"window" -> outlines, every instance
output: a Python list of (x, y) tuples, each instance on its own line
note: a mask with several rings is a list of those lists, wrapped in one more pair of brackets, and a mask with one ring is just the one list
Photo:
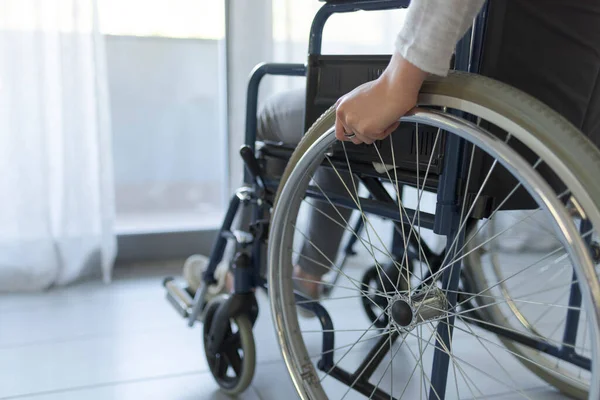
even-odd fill
[(224, 47), (225, 25), (224, 0), (98, 0), (101, 32), (105, 34), (111, 104), (117, 228), (120, 233), (136, 233), (193, 230), (216, 227), (221, 222), (225, 203), (227, 152)]
[[(405, 9), (398, 10), (370, 11), (361, 11), (332, 15), (326, 23), (324, 34), (325, 41), (329, 46), (328, 53), (339, 53), (343, 50), (350, 47), (357, 49), (368, 49), (372, 52), (379, 53), (390, 52), (391, 45), (404, 20)], [(301, 2), (292, 0), (273, 0), (273, 38), (276, 43), (292, 42), (307, 44), (311, 24), (316, 13), (325, 3), (318, 1)]]
[(225, 33), (224, 1), (212, 0), (98, 0), (102, 33), (113, 35), (140, 36), (155, 36), (175, 38), (194, 38), (210, 40), (223, 40)]
[[(82, 32), (88, 33), (92, 31), (93, 10), (91, 2), (73, 2), (73, 0), (36, 1), (28, 0), (2, 0), (0, 3), (0, 12), (2, 16), (0, 20), (0, 29), (8, 31), (28, 31), (59, 32), (63, 33)], [(74, 18), (73, 12), (76, 12), (78, 18)]]

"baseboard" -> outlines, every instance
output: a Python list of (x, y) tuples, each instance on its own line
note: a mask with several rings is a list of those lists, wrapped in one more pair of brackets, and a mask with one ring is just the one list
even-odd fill
[(215, 229), (206, 230), (171, 232), (143, 233), (135, 234), (121, 234), (117, 236), (118, 251), (116, 262), (117, 266), (134, 262), (176, 259), (182, 259), (194, 254), (203, 254), (208, 255), (211, 250), (218, 231)]

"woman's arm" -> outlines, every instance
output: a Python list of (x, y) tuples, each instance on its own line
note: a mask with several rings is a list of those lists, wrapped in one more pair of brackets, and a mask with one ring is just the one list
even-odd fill
[(457, 42), (465, 33), (486, 0), (412, 0), (408, 9), (404, 25), (398, 35), (395, 44), (395, 51), (385, 71), (379, 78), (358, 87), (338, 101), (336, 113), (336, 137), (340, 140), (350, 140), (354, 143), (368, 143), (385, 138), (397, 128), (399, 119), (415, 105), (421, 85), (429, 73), (444, 76), (448, 73), (450, 60)]
[(405, 59), (422, 70), (432, 74), (445, 76), (448, 72), (450, 59), (457, 43), (466, 32), (486, 0), (412, 0), (407, 10), (405, 22), (396, 39), (395, 46), (396, 51)]

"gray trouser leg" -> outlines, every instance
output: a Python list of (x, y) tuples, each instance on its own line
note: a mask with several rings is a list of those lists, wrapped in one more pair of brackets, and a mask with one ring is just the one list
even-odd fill
[[(334, 206), (325, 201), (317, 201), (313, 200), (308, 211), (308, 225), (303, 233), (307, 236), (308, 240), (304, 240), (298, 259), (298, 264), (303, 271), (312, 275), (321, 276), (330, 271), (331, 267), (336, 265), (336, 258), (345, 228), (348, 224), (352, 210), (338, 206)], [(328, 193), (332, 192), (349, 197), (346, 187), (353, 193), (353, 186), (348, 173), (339, 172), (344, 180), (344, 184), (333, 170), (320, 169), (315, 173), (314, 180), (322, 190)]]
[[(329, 204), (322, 202), (313, 202), (314, 206), (308, 210), (308, 226), (304, 233), (309, 239), (304, 241), (298, 263), (303, 270), (311, 275), (321, 276), (329, 271), (332, 263), (335, 263), (336, 257), (345, 226), (351, 215), (351, 210), (337, 207), (338, 212)], [(297, 145), (303, 137), (303, 132), (305, 97), (305, 90), (295, 90), (275, 95), (268, 99), (259, 112), (257, 139), (262, 140), (279, 141), (289, 145)], [(314, 179), (323, 190), (335, 192), (348, 195), (344, 185), (335, 172), (328, 170), (319, 170), (315, 175)], [(251, 208), (244, 208), (234, 223), (233, 229), (247, 229), (251, 219)], [(269, 160), (265, 173), (269, 176), (280, 176), (287, 165)], [(341, 174), (349, 188), (353, 188), (348, 174)], [(263, 252), (263, 263), (266, 263), (266, 252)], [(225, 255), (231, 259), (231, 250)]]

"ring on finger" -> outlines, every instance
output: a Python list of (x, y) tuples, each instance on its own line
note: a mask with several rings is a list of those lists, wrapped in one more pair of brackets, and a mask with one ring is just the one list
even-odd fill
[(349, 134), (346, 132), (345, 131), (344, 135), (346, 138), (351, 139), (356, 137), (356, 134), (355, 133), (351, 133)]

